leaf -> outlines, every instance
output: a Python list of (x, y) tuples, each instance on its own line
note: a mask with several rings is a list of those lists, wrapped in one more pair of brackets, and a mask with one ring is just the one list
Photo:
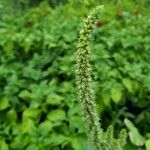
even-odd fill
[(39, 150), (39, 144), (32, 144), (28, 145), (27, 149), (30, 150)]
[(39, 125), (39, 130), (42, 135), (49, 134), (49, 132), (52, 130), (53, 124), (49, 121), (48, 120), (43, 122)]
[(57, 103), (57, 105), (61, 103), (63, 99), (63, 97), (56, 94), (52, 94), (48, 96), (47, 101), (46, 99), (47, 104), (51, 104), (56, 105)]
[(63, 144), (67, 142), (69, 142), (69, 138), (61, 134), (54, 133), (52, 134), (51, 135), (49, 139), (49, 143), (50, 141), (51, 145), (58, 145)]
[(121, 89), (117, 88), (113, 88), (112, 90), (111, 88), (111, 97), (114, 102), (117, 103), (121, 100), (123, 94)]
[(15, 122), (17, 119), (17, 114), (15, 110), (13, 109), (11, 109), (8, 113), (7, 111), (7, 116), (10, 121)]
[(34, 121), (30, 119), (27, 119), (23, 121), (21, 125), (21, 129), (22, 133), (30, 133), (30, 134), (34, 133), (35, 129), (36, 131), (35, 122)]
[(132, 143), (133, 144), (137, 146), (143, 146), (145, 142), (145, 141), (144, 137), (140, 134), (138, 130), (134, 125), (132, 122), (127, 119), (125, 119), (124, 123), (125, 121), (125, 124), (129, 130), (129, 136)]
[(6, 44), (5, 42), (4, 49), (7, 54), (11, 54), (12, 49), (13, 51), (14, 45), (14, 44), (12, 40), (8, 40)]
[(49, 116), (47, 116), (49, 120), (54, 121), (59, 121), (64, 120), (66, 116), (65, 112), (61, 109), (55, 109), (57, 110), (53, 110), (47, 115)]
[(2, 97), (4, 98), (0, 99), (0, 110), (3, 110), (9, 107), (9, 102), (7, 97)]
[(11, 141), (10, 147), (13, 149), (24, 149), (25, 146), (28, 145), (31, 140), (31, 137), (30, 137), (26, 135), (21, 136), (23, 135), (19, 133), (21, 132), (18, 133), (20, 134), (14, 137), (12, 143)]
[(9, 150), (9, 148), (5, 141), (1, 140), (0, 141), (0, 150)]
[(79, 135), (77, 138), (77, 136), (71, 139), (71, 141), (72, 147), (76, 150), (81, 150), (85, 149), (85, 145), (83, 144), (85, 144), (83, 138), (79, 137)]
[(137, 87), (136, 83), (131, 80), (127, 78), (124, 78), (122, 81), (124, 86), (128, 89), (129, 92), (134, 93), (135, 93), (136, 89), (137, 91)]
[(32, 43), (32, 39), (29, 37), (27, 37), (24, 41), (23, 45), (24, 49), (25, 52), (28, 53), (31, 47)]
[(29, 91), (28, 90), (24, 90), (20, 92), (18, 96), (23, 99), (26, 100), (30, 100), (31, 95)]
[(103, 101), (106, 106), (110, 106), (111, 102), (110, 104), (111, 97), (110, 99), (110, 94), (108, 93), (103, 93), (102, 97)]
[(145, 141), (146, 150), (150, 150), (150, 139), (149, 139)]
[(26, 119), (31, 118), (36, 119), (37, 118), (39, 114), (39, 110), (37, 109), (31, 108), (33, 109), (30, 108), (28, 109), (26, 109), (23, 113), (23, 119)]
[(69, 118), (70, 130), (80, 129), (79, 130), (78, 132), (81, 132), (79, 133), (84, 132), (84, 124), (81, 117), (77, 115), (71, 115), (73, 116), (69, 116)]

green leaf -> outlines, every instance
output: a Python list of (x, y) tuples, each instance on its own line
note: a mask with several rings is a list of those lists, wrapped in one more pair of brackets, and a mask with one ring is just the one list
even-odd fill
[(18, 96), (21, 98), (25, 100), (30, 100), (31, 94), (28, 90), (24, 90), (20, 92)]
[(19, 133), (18, 135), (14, 137), (10, 145), (11, 149), (24, 149), (24, 147), (30, 143), (31, 139), (32, 138), (26, 135), (23, 135)]
[(129, 136), (132, 143), (133, 144), (137, 146), (143, 146), (145, 142), (145, 141), (144, 137), (140, 134), (138, 130), (134, 125), (132, 122), (127, 119), (125, 119), (125, 124), (129, 130)]
[(150, 139), (149, 139), (145, 141), (146, 150), (150, 150)]
[(30, 134), (34, 133), (35, 129), (36, 131), (35, 122), (34, 121), (30, 119), (27, 119), (23, 121), (21, 125), (21, 129), (22, 133), (30, 133)]
[(49, 116), (47, 116), (49, 120), (54, 121), (60, 121), (65, 119), (66, 115), (64, 111), (65, 110), (59, 109), (55, 109), (57, 110), (53, 110), (47, 115)]
[(121, 89), (117, 88), (113, 88), (112, 90), (111, 88), (111, 97), (114, 102), (117, 103), (121, 100), (123, 94)]
[(7, 116), (9, 120), (13, 122), (14, 120), (14, 123), (17, 119), (17, 114), (15, 110), (13, 109), (11, 109), (8, 113), (7, 111)]
[(58, 134), (54, 133), (52, 134), (51, 135), (49, 141), (51, 144), (52, 145), (58, 145), (63, 144), (69, 142), (69, 138), (61, 134)]
[(11, 54), (12, 49), (13, 51), (14, 45), (14, 44), (12, 40), (8, 40), (6, 44), (5, 42), (4, 49), (7, 54)]
[[(87, 149), (86, 145), (87, 147), (87, 143), (88, 144), (85, 138), (79, 135), (74, 137), (71, 139), (71, 141), (72, 147), (76, 150), (83, 150)], [(90, 146), (92, 145), (88, 145), (89, 146)], [(92, 148), (93, 147), (91, 147), (91, 148)]]
[(2, 97), (4, 98), (0, 99), (0, 110), (3, 110), (9, 107), (9, 102), (7, 97)]
[(130, 79), (126, 78), (125, 77), (122, 81), (124, 85), (129, 91), (129, 92), (133, 92), (133, 88), (132, 81)]
[(48, 96), (47, 101), (46, 99), (47, 104), (54, 104), (52, 105), (60, 104), (63, 99), (63, 97), (56, 94), (52, 94)]
[(23, 113), (23, 119), (26, 119), (31, 118), (36, 119), (37, 118), (39, 114), (39, 110), (37, 109), (31, 108), (33, 109), (30, 108), (28, 109), (26, 109)]
[(30, 144), (27, 148), (27, 150), (39, 150), (39, 144)]
[(52, 122), (51, 122), (47, 120), (47, 121), (42, 122), (39, 126), (39, 131), (40, 131), (42, 135), (49, 134), (50, 131), (52, 130), (53, 126)]
[(109, 93), (103, 93), (102, 97), (103, 101), (106, 106), (110, 106), (111, 103), (110, 102), (111, 98)]
[(69, 117), (70, 131), (71, 129), (74, 130), (78, 128), (80, 130), (77, 132), (81, 132), (79, 133), (84, 132), (84, 128), (85, 130), (84, 125), (82, 118), (80, 117), (82, 116), (75, 115), (71, 115), (73, 116), (69, 116)]
[(138, 87), (139, 86), (135, 83), (137, 82), (134, 82), (134, 81), (127, 78), (124, 78), (122, 81), (124, 86), (127, 88), (130, 93), (135, 93)]
[(9, 148), (5, 141), (1, 140), (0, 141), (0, 150), (9, 150)]

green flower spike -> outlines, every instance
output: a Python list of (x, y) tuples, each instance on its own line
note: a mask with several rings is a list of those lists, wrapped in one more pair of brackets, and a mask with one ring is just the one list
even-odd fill
[[(106, 134), (101, 127), (101, 126), (98, 114), (96, 110), (95, 95), (92, 84), (92, 80), (91, 76), (92, 72), (92, 68), (90, 64), (91, 59), (91, 55), (90, 46), (89, 46), (92, 36), (93, 31), (95, 27), (95, 22), (97, 18), (103, 11), (103, 6), (99, 6), (94, 9), (84, 21), (82, 29), (80, 30), (78, 42), (77, 46), (76, 59), (76, 77), (78, 93), (80, 102), (82, 109), (82, 113), (86, 126), (87, 133), (89, 138), (91, 141), (95, 146), (97, 150), (120, 150), (120, 148), (122, 145), (122, 143), (118, 145), (119, 141), (126, 141), (124, 140), (115, 140), (113, 137), (113, 130), (111, 126), (108, 131), (112, 131), (110, 136), (106, 136), (110, 133), (106, 132)], [(127, 136), (121, 134), (121, 137), (125, 137)], [(111, 142), (113, 146), (110, 145), (110, 140), (112, 141)], [(115, 145), (117, 142), (117, 149)]]

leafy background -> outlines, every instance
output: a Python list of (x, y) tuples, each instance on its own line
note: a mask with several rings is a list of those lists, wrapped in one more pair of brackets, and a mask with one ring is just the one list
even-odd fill
[[(62, 150), (89, 150), (93, 149), (92, 145), (89, 143), (85, 134), (84, 123), (82, 122), (80, 106), (78, 102), (74, 78), (74, 66), (75, 62), (74, 57), (78, 33), (82, 24), (82, 20), (91, 9), (101, 3), (95, 0), (72, 1), (74, 0), (35, 0), (19, 1), (1, 0), (0, 3), (0, 150)], [(150, 3), (148, 0), (126, 0), (120, 1), (113, 0), (105, 1), (100, 2), (105, 5), (105, 12), (96, 23), (97, 29), (94, 33), (91, 46), (93, 50), (93, 65), (94, 69), (93, 74), (98, 111), (102, 113), (101, 118), (102, 125), (105, 130), (110, 123), (115, 127), (115, 136), (117, 137), (118, 133), (121, 128), (126, 128), (128, 132), (128, 138), (125, 150), (150, 150), (150, 35), (150, 11), (149, 13)]]

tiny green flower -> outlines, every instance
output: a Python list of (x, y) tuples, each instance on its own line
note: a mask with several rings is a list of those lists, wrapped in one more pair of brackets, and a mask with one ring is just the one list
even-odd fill
[(85, 122), (87, 133), (87, 134), (89, 138), (95, 146), (97, 150), (121, 150), (121, 147), (124, 146), (125, 142), (126, 135), (124, 131), (121, 132), (120, 137), (119, 139), (114, 139), (113, 134), (113, 128), (110, 126), (106, 132), (106, 134), (103, 130), (100, 123), (99, 116), (96, 110), (95, 95), (93, 88), (91, 75), (92, 73), (92, 68), (90, 63), (91, 59), (91, 53), (90, 46), (89, 46), (92, 36), (93, 31), (95, 27), (95, 23), (97, 18), (103, 11), (103, 6), (99, 6), (94, 9), (84, 21), (83, 26), (79, 33), (79, 37), (77, 46), (76, 59), (76, 79), (79, 98), (80, 103), (81, 105), (83, 118)]

